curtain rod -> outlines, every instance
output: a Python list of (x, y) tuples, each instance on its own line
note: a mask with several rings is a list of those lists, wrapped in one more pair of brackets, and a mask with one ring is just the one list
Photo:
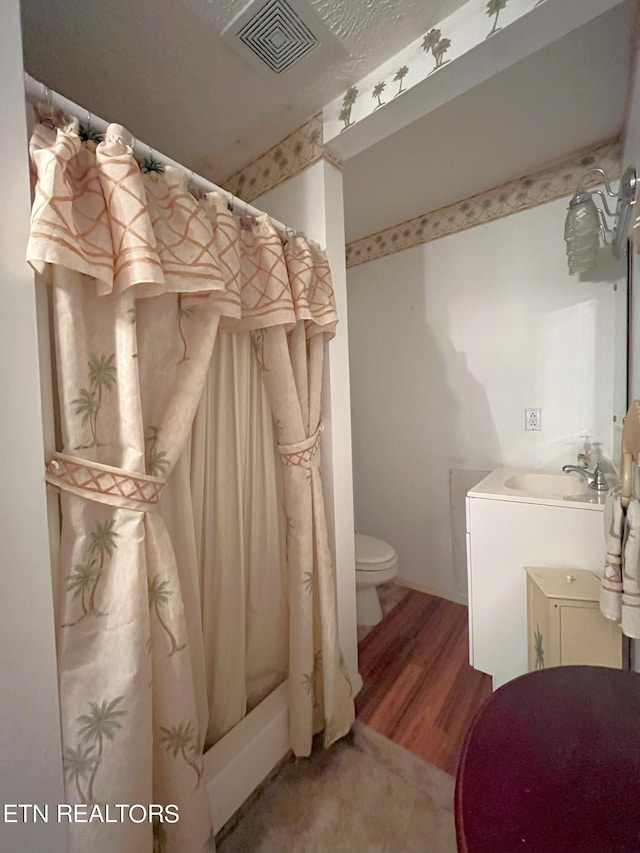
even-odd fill
[[(48, 88), (25, 72), (25, 92), (27, 100), (33, 104), (44, 100), (52, 106), (60, 108), (64, 113), (77, 119), (81, 122), (89, 124), (91, 128), (104, 133), (109, 125), (106, 121), (94, 115), (84, 108)], [(240, 199), (229, 192), (190, 170), (181, 164), (158, 152), (153, 148), (134, 137), (134, 144), (136, 152), (146, 149), (147, 156), (162, 165), (176, 168), (188, 173), (191, 185), (205, 192), (217, 191), (227, 198), (229, 204), (234, 211), (255, 217), (264, 215), (264, 212)], [(282, 234), (289, 234), (298, 232), (266, 214), (274, 228)]]

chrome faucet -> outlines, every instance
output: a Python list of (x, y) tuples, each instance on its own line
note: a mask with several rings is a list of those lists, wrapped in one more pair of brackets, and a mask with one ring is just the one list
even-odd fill
[(582, 467), (571, 465), (566, 465), (562, 467), (562, 471), (566, 473), (571, 472), (575, 472), (581, 475), (586, 481), (589, 488), (600, 491), (605, 491), (609, 489), (605, 477), (598, 464), (592, 473)]

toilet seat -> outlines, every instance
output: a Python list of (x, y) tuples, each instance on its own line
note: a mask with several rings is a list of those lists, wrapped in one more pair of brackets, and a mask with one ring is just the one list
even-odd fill
[(366, 572), (380, 572), (385, 571), (393, 567), (397, 562), (398, 556), (394, 548), (385, 541), (366, 535), (357, 533), (355, 535), (355, 554), (356, 570)]

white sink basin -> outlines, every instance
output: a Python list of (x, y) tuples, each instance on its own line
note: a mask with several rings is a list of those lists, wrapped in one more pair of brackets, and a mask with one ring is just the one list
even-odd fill
[(536, 497), (553, 499), (578, 498), (588, 495), (589, 489), (583, 478), (576, 474), (543, 472), (524, 472), (514, 474), (508, 477), (504, 481), (505, 488), (519, 493)]
[(602, 510), (607, 496), (607, 491), (600, 492), (589, 488), (583, 478), (578, 473), (563, 473), (557, 470), (544, 470), (508, 468), (499, 468), (494, 470), (468, 492), (468, 496), (507, 501), (553, 505), (567, 507), (571, 506), (594, 510)]

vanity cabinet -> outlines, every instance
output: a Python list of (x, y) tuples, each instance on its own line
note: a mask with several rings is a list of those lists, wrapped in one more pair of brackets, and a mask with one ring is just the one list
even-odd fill
[(466, 502), (467, 526), (467, 560), (469, 603), (470, 662), (473, 667), (492, 676), (493, 689), (528, 671), (526, 566), (551, 567), (572, 570), (577, 567), (601, 574), (604, 560), (604, 533), (603, 504), (551, 498), (504, 487), (504, 482), (512, 482), (517, 473), (510, 469), (498, 469), (468, 492)]
[(560, 665), (596, 665), (617, 668), (622, 668), (622, 638), (620, 625), (601, 615), (599, 605), (600, 579), (592, 572), (573, 569), (569, 570), (545, 567), (525, 567), (527, 582), (528, 670), (532, 671)]

